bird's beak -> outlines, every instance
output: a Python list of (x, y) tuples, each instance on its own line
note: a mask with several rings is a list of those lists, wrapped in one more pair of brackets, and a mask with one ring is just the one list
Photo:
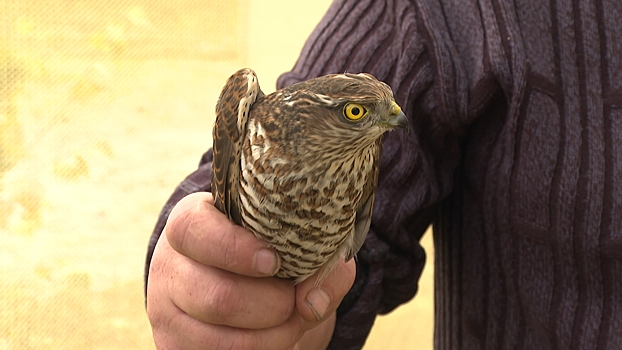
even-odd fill
[(403, 129), (407, 131), (408, 133), (409, 129), (409, 125), (408, 120), (406, 116), (402, 111), (398, 104), (394, 102), (393, 103), (391, 110), (391, 116), (394, 118), (389, 119), (388, 122), (389, 125), (394, 128), (398, 127)]

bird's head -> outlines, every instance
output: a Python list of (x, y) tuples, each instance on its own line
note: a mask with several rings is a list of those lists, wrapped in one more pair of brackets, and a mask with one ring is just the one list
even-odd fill
[(304, 140), (308, 147), (317, 146), (324, 150), (333, 148), (342, 150), (357, 149), (371, 145), (379, 139), (384, 132), (397, 128), (408, 129), (408, 120), (395, 100), (391, 88), (371, 75), (365, 73), (357, 74), (332, 74), (312, 79), (296, 84), (277, 92), (282, 100), (285, 115), (292, 116), (288, 122), (298, 124), (303, 133)]

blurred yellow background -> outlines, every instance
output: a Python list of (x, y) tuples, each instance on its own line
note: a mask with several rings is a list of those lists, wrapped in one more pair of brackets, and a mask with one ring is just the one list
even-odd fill
[[(264, 93), (274, 92), (277, 75), (292, 68), (305, 40), (328, 7), (329, 1), (280, 0), (276, 1), (254, 0), (221, 1), (209, 0), (117, 0), (99, 1), (77, 0), (0, 0), (0, 241), (0, 349), (154, 349), (143, 303), (143, 267), (148, 239), (160, 209), (176, 185), (195, 168), (202, 153), (210, 146), (215, 102), (227, 77), (240, 67), (256, 69)], [(432, 349), (432, 265), (427, 264), (417, 298), (391, 314), (379, 318), (364, 349)], [(427, 234), (423, 242), (433, 262), (431, 238)]]

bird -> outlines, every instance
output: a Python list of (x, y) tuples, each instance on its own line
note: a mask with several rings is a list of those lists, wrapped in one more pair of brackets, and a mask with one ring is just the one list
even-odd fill
[(370, 227), (378, 176), (383, 133), (398, 128), (408, 129), (408, 119), (396, 102), (390, 86), (367, 73), (330, 74), (296, 83), (267, 95), (261, 91), (255, 70), (245, 68), (237, 71), (227, 81), (216, 104), (216, 117), (213, 129), (212, 192), (215, 206), (233, 222), (253, 232), (255, 236), (275, 249), (281, 258), (281, 265), (275, 276), (290, 279), (297, 284), (319, 271), (315, 284), (319, 286), (341, 258), (348, 261), (354, 257), (363, 244)]

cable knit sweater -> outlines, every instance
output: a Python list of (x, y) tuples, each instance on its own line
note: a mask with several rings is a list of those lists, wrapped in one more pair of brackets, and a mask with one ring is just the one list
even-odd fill
[[(433, 223), (436, 255), (435, 286), (435, 348), (439, 350), (520, 349), (555, 350), (622, 349), (622, 20), (622, 2), (615, 0), (480, 0), (336, 0), (309, 39), (294, 69), (279, 78), (279, 88), (326, 73), (369, 72), (393, 87), (397, 101), (410, 118), (411, 133), (389, 133), (385, 139), (371, 231), (358, 257), (358, 275), (354, 286), (342, 304), (330, 349), (357, 349), (362, 346), (377, 314), (386, 313), (413, 297), (426, 256), (418, 241), (428, 225)], [(150, 245), (150, 255), (172, 205), (187, 193), (209, 189), (211, 153), (207, 152), (198, 170), (182, 183), (164, 209)]]

